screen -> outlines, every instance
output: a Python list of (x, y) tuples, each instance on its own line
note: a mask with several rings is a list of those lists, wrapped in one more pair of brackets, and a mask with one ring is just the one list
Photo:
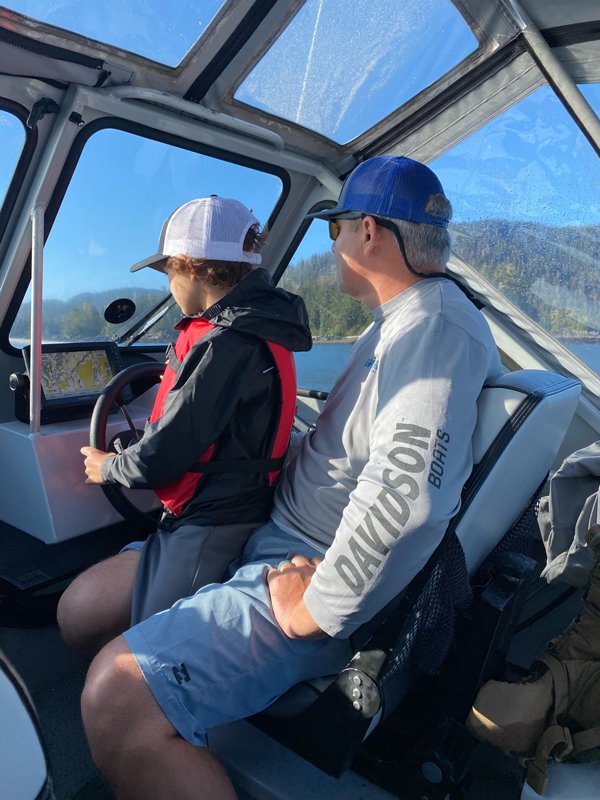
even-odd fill
[(102, 350), (74, 350), (61, 352), (42, 352), (41, 375), (42, 389), (46, 400), (54, 400), (66, 398), (81, 398), (99, 394), (113, 377), (114, 373), (106, 352)]

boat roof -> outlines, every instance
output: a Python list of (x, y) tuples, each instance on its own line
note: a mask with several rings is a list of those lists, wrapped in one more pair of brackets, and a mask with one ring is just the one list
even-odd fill
[[(411, 0), (400, 5), (392, 0), (232, 0), (182, 3), (172, 8), (157, 0), (50, 4), (37, 0), (13, 0), (0, 9), (0, 73), (36, 77), (64, 88), (69, 84), (128, 87), (127, 101), (160, 104), (162, 92), (182, 101), (181, 114), (188, 104), (254, 125), (288, 151), (315, 156), (339, 175), (346, 174), (356, 161), (375, 153), (394, 151), (428, 162), (549, 78), (535, 66), (546, 44), (578, 85), (600, 81), (599, 4), (585, 0), (567, 3), (542, 0), (480, 2), (476, 0)], [(541, 32), (540, 41), (528, 32)]]

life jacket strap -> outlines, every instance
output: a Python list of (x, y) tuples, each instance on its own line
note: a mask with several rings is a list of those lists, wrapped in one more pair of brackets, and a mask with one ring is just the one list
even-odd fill
[(280, 456), (280, 458), (262, 459), (228, 460), (210, 461), (196, 464), (188, 471), (205, 474), (214, 473), (243, 473), (247, 474), (269, 472), (273, 470), (280, 470), (284, 464), (285, 458)]

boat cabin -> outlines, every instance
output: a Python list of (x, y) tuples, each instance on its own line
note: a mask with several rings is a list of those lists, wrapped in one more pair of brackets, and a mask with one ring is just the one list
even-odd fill
[[(59, 594), (77, 574), (148, 530), (158, 502), (151, 492), (108, 491), (86, 484), (80, 448), (92, 441), (103, 449), (126, 428), (143, 429), (154, 399), (156, 375), (180, 315), (163, 274), (151, 269), (130, 273), (129, 266), (156, 250), (160, 228), (174, 208), (193, 198), (217, 194), (238, 199), (253, 210), (267, 234), (261, 262), (278, 284), (305, 297), (314, 341), (311, 352), (297, 354), (299, 431), (312, 426), (370, 313), (338, 291), (326, 222), (305, 215), (335, 204), (345, 177), (360, 161), (378, 154), (401, 154), (431, 165), (453, 205), (451, 273), (480, 303), (508, 371), (553, 375), (571, 394), (559, 426), (535, 428), (520, 466), (534, 476), (536, 453), (545, 452), (542, 479), (570, 454), (600, 439), (600, 6), (590, 0), (226, 0), (55, 2), (7, 0), (0, 10), (0, 648), (21, 677), (0, 680), (0, 694), (13, 692), (0, 716), (0, 776), (9, 766), (30, 776), (24, 785), (16, 778), (4, 800), (93, 800), (112, 796), (92, 764), (77, 709), (86, 663), (62, 644), (53, 618)], [(334, 798), (451, 797), (429, 754), (396, 751), (394, 716), (332, 776), (319, 760), (298, 755), (291, 740), (244, 720), (215, 733), (213, 741), (242, 798)], [(548, 637), (563, 630), (577, 612), (583, 592), (539, 580), (539, 563), (504, 653), (513, 675), (525, 674)], [(547, 797), (570, 800), (599, 796), (600, 765), (554, 764)], [(44, 749), (1, 749), (28, 718), (21, 702), (27, 691), (34, 702)], [(519, 488), (498, 473), (486, 488), (515, 506)], [(150, 367), (111, 395), (104, 390), (118, 374), (135, 364)], [(428, 781), (427, 790), (407, 787), (407, 764), (417, 765)], [(119, 394), (125, 397), (128, 422), (113, 404)], [(481, 458), (491, 445), (482, 434)], [(536, 393), (539, 385), (512, 390)], [(471, 774), (486, 773), (482, 761)]]

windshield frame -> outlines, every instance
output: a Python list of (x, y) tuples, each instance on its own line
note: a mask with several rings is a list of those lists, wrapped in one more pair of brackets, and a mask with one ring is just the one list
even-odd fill
[[(268, 230), (279, 214), (289, 193), (291, 181), (288, 171), (284, 168), (218, 148), (175, 134), (170, 134), (143, 124), (112, 116), (105, 116), (88, 123), (74, 139), (47, 206), (44, 221), (44, 242), (46, 242), (51, 231), (86, 144), (97, 132), (108, 129), (119, 130), (172, 146), (227, 162), (243, 166), (276, 176), (281, 182), (282, 186), (280, 194), (265, 225)], [(21, 351), (10, 342), (10, 332), (30, 284), (31, 264), (31, 249), (24, 261), (19, 281), (0, 329), (0, 349), (11, 355), (18, 355)]]
[(24, 136), (24, 142), (11, 179), (8, 185), (0, 210), (0, 242), (4, 236), (10, 217), (13, 211), (26, 174), (38, 141), (37, 127), (28, 127), (27, 122), (30, 114), (25, 107), (13, 100), (0, 95), (0, 110), (8, 112), (20, 120), (23, 126)]

